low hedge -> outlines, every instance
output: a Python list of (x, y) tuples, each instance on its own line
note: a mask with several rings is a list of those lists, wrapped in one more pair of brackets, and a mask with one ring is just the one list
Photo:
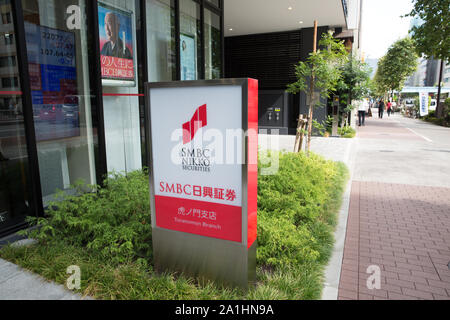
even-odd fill
[[(344, 188), (348, 175), (345, 165), (328, 161), (314, 154), (309, 158), (303, 154), (273, 153), (260, 156), (260, 168), (266, 157), (279, 157), (279, 171), (274, 175), (259, 175), (258, 190), (258, 249), (257, 253), (258, 277), (258, 286), (247, 293), (225, 289), (211, 285), (202, 287), (194, 282), (175, 275), (171, 278), (175, 287), (181, 281), (190, 288), (191, 295), (177, 294), (179, 299), (189, 299), (205, 295), (204, 290), (210, 290), (209, 298), (250, 299), (319, 299), (323, 283), (323, 270), (329, 259), (334, 243), (333, 234)], [(81, 292), (98, 298), (127, 299), (131, 298), (153, 299), (154, 295), (149, 295), (149, 288), (139, 293), (136, 288), (117, 288), (103, 272), (107, 269), (133, 269), (134, 278), (143, 279), (147, 276), (158, 278), (153, 272), (148, 180), (148, 173), (144, 171), (125, 175), (115, 174), (105, 181), (104, 188), (95, 185), (97, 193), (87, 193), (82, 191), (95, 186), (76, 185), (77, 196), (70, 196), (60, 192), (58, 202), (53, 203), (46, 219), (30, 219), (42, 228), (29, 234), (40, 241), (36, 247), (18, 249), (7, 247), (0, 251), (0, 256), (61, 283), (67, 276), (63, 264), (52, 263), (56, 256), (63, 261), (70, 260), (66, 255), (77, 253), (77, 260), (72, 263), (89, 270), (90, 278), (83, 280)], [(174, 299), (173, 291), (156, 295), (158, 299)], [(104, 277), (108, 278), (107, 283), (100, 283)], [(92, 290), (93, 280), (96, 284), (96, 290)], [(41, 261), (49, 262), (44, 268)]]

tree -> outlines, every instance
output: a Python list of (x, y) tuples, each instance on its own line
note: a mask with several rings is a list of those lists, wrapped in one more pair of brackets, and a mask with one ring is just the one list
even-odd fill
[[(346, 119), (348, 117), (353, 109), (352, 102), (355, 100), (360, 100), (370, 94), (370, 76), (372, 71), (369, 65), (357, 59), (352, 55), (347, 63), (342, 68), (342, 77), (338, 83), (336, 93), (340, 98), (340, 104), (344, 107), (343, 112)], [(343, 126), (345, 122), (343, 121)]]
[(387, 85), (386, 76), (386, 72), (384, 69), (385, 64), (384, 59), (385, 61), (385, 56), (383, 56), (379, 61), (377, 71), (373, 80), (375, 92), (378, 97), (381, 97), (386, 98), (387, 94), (390, 90), (388, 83)]
[[(294, 94), (303, 92), (307, 95), (309, 104), (308, 127), (307, 154), (309, 156), (312, 137), (313, 119), (314, 108), (322, 106), (322, 98), (329, 98), (330, 92), (335, 91), (338, 83), (342, 76), (342, 67), (348, 59), (348, 54), (342, 40), (334, 39), (332, 33), (325, 33), (319, 43), (320, 50), (310, 53), (306, 61), (301, 61), (296, 65), (295, 70), (297, 81), (288, 86), (287, 92)], [(302, 129), (299, 126), (298, 131)]]
[(407, 16), (418, 18), (423, 22), (421, 25), (413, 27), (411, 31), (412, 37), (415, 43), (418, 54), (422, 54), (427, 58), (441, 60), (441, 64), (439, 80), (438, 100), (437, 113), (440, 118), (442, 115), (442, 109), (440, 105), (441, 86), (444, 61), (450, 61), (450, 0), (414, 0), (414, 8)]
[(410, 76), (416, 71), (418, 64), (418, 57), (414, 43), (412, 39), (408, 37), (399, 40), (392, 45), (384, 57), (378, 62), (378, 69), (375, 78), (378, 90), (385, 93), (393, 97), (393, 92), (402, 90), (407, 79)]

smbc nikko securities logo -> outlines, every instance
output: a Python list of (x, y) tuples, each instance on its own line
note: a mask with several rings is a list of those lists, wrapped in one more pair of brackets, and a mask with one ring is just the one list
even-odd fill
[(195, 112), (191, 120), (182, 125), (183, 135), (183, 146), (180, 152), (180, 156), (182, 160), (182, 169), (188, 171), (204, 172), (208, 173), (211, 172), (211, 150), (196, 146), (192, 147), (194, 139), (200, 129), (204, 128), (208, 125), (207, 114), (207, 106), (206, 104), (199, 107)]

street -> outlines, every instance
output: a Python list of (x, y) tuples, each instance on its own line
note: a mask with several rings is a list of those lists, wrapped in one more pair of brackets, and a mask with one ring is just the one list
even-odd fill
[(377, 117), (366, 119), (366, 126), (360, 128), (358, 134), (355, 166), (353, 172), (351, 196), (346, 238), (339, 290), (339, 299), (361, 300), (374, 299), (387, 299), (391, 300), (404, 299), (450, 299), (450, 194), (450, 129), (396, 115), (382, 120)]

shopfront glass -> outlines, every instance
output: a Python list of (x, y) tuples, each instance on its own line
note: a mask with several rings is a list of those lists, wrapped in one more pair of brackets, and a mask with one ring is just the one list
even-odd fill
[(10, 0), (0, 0), (0, 75), (1, 80), (0, 89), (0, 234), (8, 229), (24, 222), (26, 216), (32, 214), (31, 203), (30, 184), (28, 154), (23, 113), (22, 93), (19, 82), (20, 78), (17, 59), (16, 38), (12, 16), (12, 9)]
[(172, 81), (176, 79), (176, 70), (175, 17), (174, 0), (147, 0), (146, 8), (147, 30), (148, 66), (149, 73), (148, 78), (150, 82)]
[(92, 124), (92, 114), (90, 80), (88, 54), (88, 37), (93, 36), (87, 31), (86, 18), (86, 0), (22, 0), (31, 90), (37, 148), (42, 191), (44, 206), (53, 199), (57, 190), (71, 191), (71, 186), (79, 180), (92, 185), (96, 183), (95, 152), (97, 133)]
[(221, 26), (221, 20), (220, 16), (214, 13), (207, 9), (205, 9), (204, 18), (205, 23), (204, 26), (205, 48), (205, 79), (217, 79), (221, 78), (222, 60), (222, 49)]
[(119, 0), (105, 0), (98, 3), (100, 42), (101, 55), (100, 60), (102, 72), (104, 117), (105, 125), (107, 168), (109, 172), (114, 171), (124, 173), (142, 169), (142, 161), (140, 127), (139, 92), (138, 81), (140, 74), (137, 51), (136, 21), (139, 14), (135, 1)]
[(218, 0), (206, 0), (206, 2), (207, 2), (214, 5), (214, 6), (219, 7), (220, 5), (220, 1)]
[(202, 69), (200, 64), (202, 52), (201, 47), (201, 31), (200, 8), (199, 4), (191, 0), (180, 1), (180, 62), (181, 80), (198, 80)]

